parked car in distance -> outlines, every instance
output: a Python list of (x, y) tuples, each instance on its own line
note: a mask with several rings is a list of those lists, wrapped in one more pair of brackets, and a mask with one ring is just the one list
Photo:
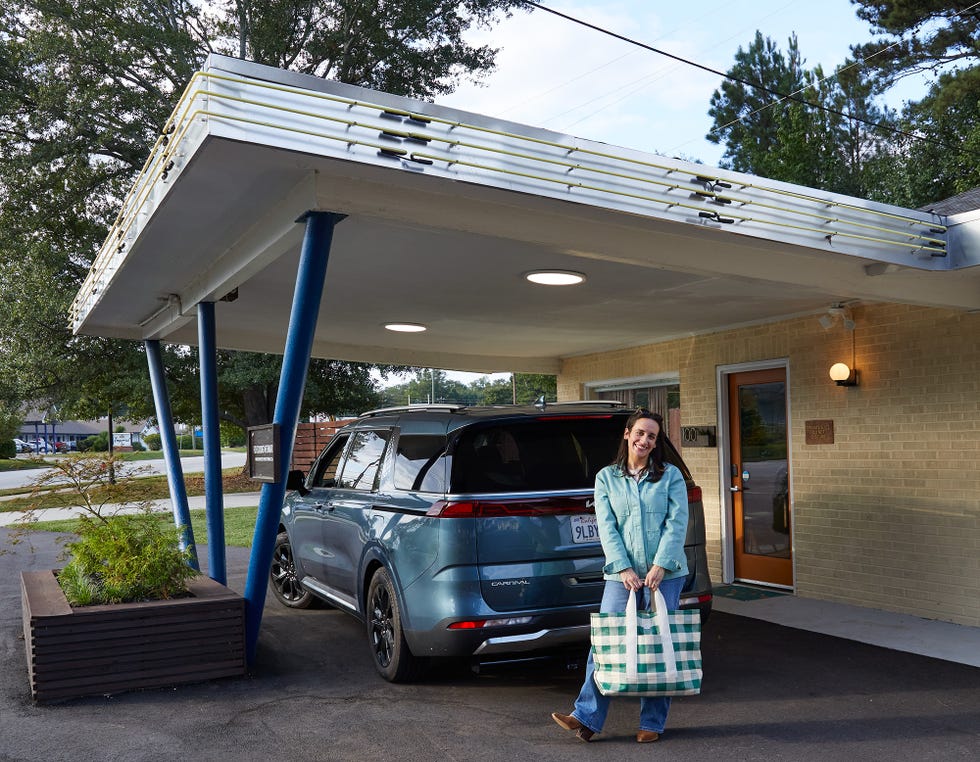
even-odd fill
[(33, 451), (33, 449), (30, 444), (26, 441), (22, 439), (18, 438), (14, 438), (13, 441), (15, 445), (16, 449), (18, 453), (29, 453)]
[(30, 452), (37, 453), (44, 453), (46, 454), (54, 452), (54, 448), (49, 443), (42, 439), (38, 438), (38, 439), (28, 441), (30, 448)]
[[(522, 407), (412, 406), (371, 411), (340, 429), (306, 475), (292, 471), (275, 547), (270, 580), (276, 598), (287, 607), (304, 608), (323, 601), (362, 619), (376, 668), (388, 681), (399, 682), (416, 678), (430, 657), (465, 657), (478, 662), (510, 661), (552, 654), (572, 647), (583, 657), (589, 640), (589, 613), (597, 611), (603, 589), (603, 559), (594, 512), (595, 473), (613, 461), (631, 411), (619, 403), (589, 402)], [(674, 447), (667, 446), (668, 460), (680, 468), (688, 482), (690, 517), (685, 548), (690, 572), (681, 598), (681, 608), (699, 608), (706, 618), (713, 600), (705, 552), (705, 532), (701, 493)]]

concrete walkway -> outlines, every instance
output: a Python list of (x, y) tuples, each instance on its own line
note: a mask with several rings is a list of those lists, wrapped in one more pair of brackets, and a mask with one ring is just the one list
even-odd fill
[(980, 667), (980, 627), (971, 627), (880, 610), (833, 602), (810, 599), (787, 594), (744, 601), (718, 596), (714, 597), (714, 610), (757, 619), (785, 626), (972, 666)]
[[(49, 521), (75, 518), (85, 513), (81, 507), (69, 507), (67, 508), (54, 508), (35, 511), (34, 514), (38, 521)], [(224, 508), (258, 506), (260, 492), (225, 494), (223, 498)], [(0, 513), (0, 526), (9, 526), (23, 522), (25, 518), (25, 512), (8, 511)], [(139, 510), (128, 506), (112, 505), (106, 505), (104, 511), (106, 515), (133, 513)], [(153, 511), (172, 512), (172, 503), (168, 498), (151, 501)], [(189, 510), (205, 508), (205, 496), (200, 496), (188, 497)]]

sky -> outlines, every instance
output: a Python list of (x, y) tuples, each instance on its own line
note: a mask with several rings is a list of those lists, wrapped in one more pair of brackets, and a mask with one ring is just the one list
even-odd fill
[[(516, 14), (490, 30), (471, 34), (469, 40), (498, 47), (497, 70), (480, 85), (464, 85), (453, 94), (438, 98), (437, 103), (584, 138), (663, 155), (697, 159), (716, 167), (725, 149), (704, 139), (713, 124), (707, 113), (712, 93), (720, 86), (721, 78), (539, 10)], [(850, 0), (703, 0), (697, 3), (672, 0), (547, 0), (540, 4), (724, 73), (733, 65), (737, 49), (749, 47), (757, 30), (774, 40), (785, 53), (790, 35), (795, 31), (807, 69), (820, 64), (828, 75), (849, 56), (849, 45), (873, 40), (868, 24), (858, 18)], [(908, 82), (887, 97), (888, 105), (898, 107), (904, 99), (919, 99), (927, 86), (920, 80)]]
[[(707, 113), (712, 93), (720, 86), (722, 78), (538, 10), (518, 14), (488, 30), (469, 34), (469, 41), (499, 48), (496, 70), (479, 85), (464, 84), (455, 93), (437, 98), (439, 104), (619, 146), (719, 165), (724, 148), (705, 139), (713, 123)], [(540, 3), (563, 13), (725, 73), (732, 66), (739, 47), (748, 48), (757, 30), (774, 40), (784, 53), (794, 31), (807, 69), (820, 64), (828, 75), (849, 56), (849, 46), (873, 40), (869, 25), (858, 18), (850, 0), (703, 0), (697, 3), (672, 0), (546, 0)], [(898, 109), (905, 100), (921, 98), (929, 83), (922, 78), (909, 80), (889, 93), (885, 103)], [(465, 384), (479, 377), (476, 373), (449, 373)]]

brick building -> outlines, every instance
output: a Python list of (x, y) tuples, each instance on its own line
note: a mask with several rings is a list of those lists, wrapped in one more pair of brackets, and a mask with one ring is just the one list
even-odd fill
[[(72, 306), (72, 329), (83, 334), (194, 345), (214, 314), (216, 347), (280, 353), (294, 313), (315, 357), (477, 371), (557, 374), (559, 399), (609, 398), (660, 409), (703, 491), (715, 579), (775, 586), (798, 594), (980, 626), (980, 506), (976, 462), (980, 445), (980, 202), (975, 190), (928, 209), (913, 210), (584, 140), (556, 132), (212, 55), (173, 113), (173, 139), (160, 140)], [(300, 273), (325, 279), (315, 310), (296, 302)]]

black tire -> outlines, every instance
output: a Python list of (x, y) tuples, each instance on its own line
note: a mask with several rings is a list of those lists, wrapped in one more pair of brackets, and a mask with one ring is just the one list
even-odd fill
[(424, 662), (412, 654), (405, 640), (401, 622), (401, 614), (396, 593), (388, 572), (382, 568), (376, 571), (371, 580), (368, 591), (366, 613), (366, 625), (368, 640), (374, 663), (378, 671), (387, 681), (395, 683), (411, 681), (419, 676), (423, 670)]
[(270, 572), (270, 583), (275, 597), (285, 606), (296, 609), (305, 609), (314, 604), (314, 595), (300, 584), (297, 574), (292, 550), (287, 533), (282, 532), (277, 535)]

